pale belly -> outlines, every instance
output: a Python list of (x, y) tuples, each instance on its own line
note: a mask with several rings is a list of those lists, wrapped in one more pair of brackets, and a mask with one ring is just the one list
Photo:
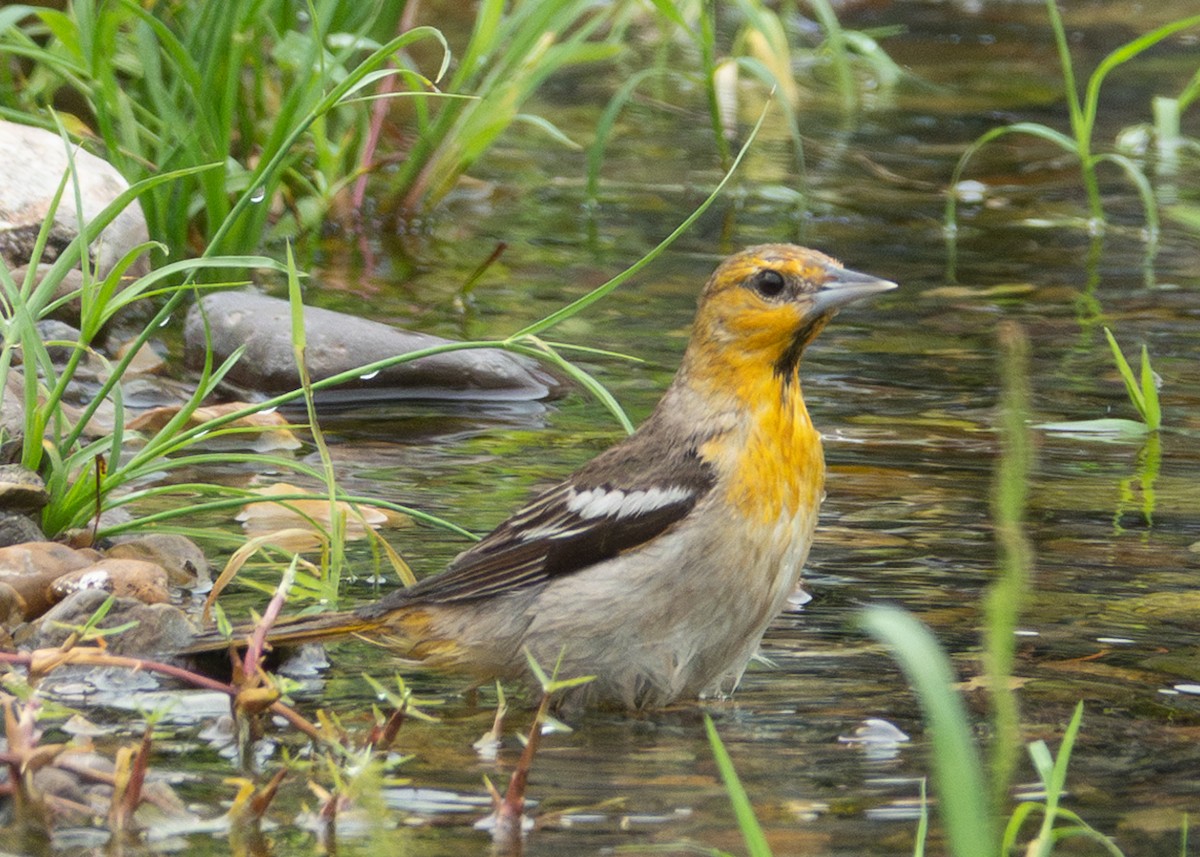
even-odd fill
[(631, 557), (619, 557), (547, 586), (528, 606), (529, 625), (521, 641), (547, 669), (561, 658), (560, 676), (595, 676), (578, 694), (589, 703), (635, 708), (664, 705), (679, 699), (732, 692), (768, 626), (798, 584), (817, 518), (815, 511), (742, 532), (737, 538), (680, 529)]

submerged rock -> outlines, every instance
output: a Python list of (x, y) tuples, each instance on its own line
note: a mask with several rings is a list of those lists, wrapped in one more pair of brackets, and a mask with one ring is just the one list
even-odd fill
[[(533, 360), (496, 349), (474, 349), (439, 354), (386, 368), (367, 377), (357, 377), (338, 388), (349, 391), (334, 397), (343, 401), (386, 398), (467, 399), (490, 401), (538, 400), (563, 394), (564, 383)], [(243, 346), (246, 351), (226, 377), (231, 382), (259, 392), (273, 394), (294, 390), (300, 385), (292, 346), (289, 302), (244, 291), (229, 291), (208, 295), (189, 312), (185, 330), (186, 361), (192, 368), (202, 365), (205, 352), (204, 312), (210, 325), (214, 360), (218, 363)], [(307, 344), (307, 368), (313, 380), (323, 379), (379, 360), (451, 342), (440, 337), (397, 329), (381, 323), (319, 308), (306, 307), (304, 313)]]

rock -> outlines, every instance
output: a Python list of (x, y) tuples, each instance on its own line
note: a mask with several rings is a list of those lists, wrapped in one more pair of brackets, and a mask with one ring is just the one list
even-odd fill
[(97, 589), (120, 597), (133, 598), (147, 604), (165, 603), (169, 600), (168, 575), (165, 569), (155, 563), (134, 559), (108, 558), (68, 573), (51, 582), (48, 598), (52, 601), (59, 601), (82, 589)]
[(25, 620), (26, 606), (24, 600), (10, 584), (0, 582), (0, 628), (11, 629)]
[(39, 475), (18, 464), (0, 465), (0, 508), (7, 511), (29, 513), (40, 511), (50, 501), (44, 482)]
[[(36, 325), (41, 340), (46, 347), (48, 356), (57, 370), (65, 367), (82, 335), (78, 329), (65, 322), (51, 318), (38, 320)], [(83, 360), (84, 364), (89, 360), (100, 362), (96, 356), (85, 354)], [(24, 361), (14, 359), (15, 365), (22, 365)], [(16, 359), (20, 354), (13, 354)]]
[[(157, 657), (179, 652), (192, 640), (196, 630), (181, 610), (169, 604), (145, 604), (135, 599), (117, 597), (107, 615), (98, 624), (98, 628), (110, 628), (132, 622), (137, 624), (119, 633), (106, 637), (107, 649), (111, 654), (144, 657)], [(85, 624), (110, 595), (100, 589), (81, 589), (71, 594), (38, 620), (35, 628), (21, 640), (22, 648), (37, 649), (60, 646), (72, 632), (73, 628)]]
[(9, 439), (7, 443), (19, 443), (24, 434), (25, 422), (23, 380), (20, 372), (10, 369), (5, 380), (3, 395), (0, 398), (0, 436)]
[(35, 617), (45, 612), (54, 603), (50, 593), (50, 585), (57, 579), (68, 573), (91, 565), (95, 560), (91, 554), (76, 551), (64, 545), (52, 542), (35, 542), (0, 548), (0, 581), (12, 587), (24, 601), (26, 618)]
[(0, 547), (6, 547), (33, 542), (42, 542), (46, 540), (46, 536), (38, 524), (30, 517), (24, 514), (17, 514), (0, 511)]
[[(207, 295), (189, 312), (185, 329), (185, 360), (194, 368), (204, 363), (205, 335), (201, 306), (209, 319), (215, 363), (223, 362), (234, 350), (244, 347), (245, 352), (226, 378), (253, 391), (275, 394), (299, 387), (292, 346), (289, 302), (244, 291), (228, 291)], [(533, 361), (498, 349), (474, 349), (435, 355), (385, 369), (368, 378), (358, 378), (342, 386), (355, 392), (335, 396), (338, 400), (402, 398), (502, 401), (525, 401), (556, 397), (565, 391), (564, 383)], [(386, 358), (450, 342), (439, 337), (401, 330), (381, 323), (319, 308), (306, 307), (304, 313), (306, 330), (308, 371), (315, 381)]]
[[(58, 134), (41, 129), (0, 120), (0, 255), (12, 269), (28, 264), (35, 239), (50, 210), (51, 203), (64, 174), (69, 168), (67, 149)], [(104, 277), (130, 249), (149, 240), (146, 222), (140, 206), (135, 202), (125, 208), (102, 232), (89, 249), (98, 276)], [(129, 186), (124, 178), (107, 162), (76, 147), (73, 154), (80, 190), (83, 220), (88, 223)], [(54, 213), (54, 226), (40, 263), (52, 262), (77, 234), (79, 220), (73, 187), (69, 183)]]
[(171, 584), (188, 588), (194, 588), (211, 582), (209, 566), (203, 551), (191, 540), (181, 535), (152, 533), (152, 534), (120, 537), (115, 545), (107, 551), (107, 557), (115, 559), (133, 559), (153, 562), (165, 569)]
[(0, 465), (0, 548), (23, 543), (45, 541), (46, 537), (36, 519), (37, 514), (49, 502), (49, 495), (40, 476), (19, 464)]

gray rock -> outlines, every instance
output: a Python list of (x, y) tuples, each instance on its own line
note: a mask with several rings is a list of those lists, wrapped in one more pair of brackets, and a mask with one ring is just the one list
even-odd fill
[(211, 581), (208, 563), (203, 551), (191, 540), (181, 535), (162, 533), (149, 533), (123, 536), (113, 540), (117, 543), (105, 552), (111, 558), (147, 560), (156, 563), (166, 570), (171, 584), (191, 588), (207, 588)]
[[(146, 657), (158, 657), (181, 651), (194, 637), (195, 629), (181, 610), (167, 603), (146, 604), (136, 599), (117, 597), (106, 617), (97, 624), (101, 628), (110, 628), (135, 621), (134, 626), (106, 638), (107, 648), (112, 654)], [(17, 640), (23, 649), (40, 649), (61, 645), (70, 634), (73, 626), (84, 625), (111, 594), (101, 589), (79, 589), (55, 606), (35, 623), (31, 633)]]
[[(0, 120), (0, 255), (11, 269), (27, 264), (39, 229), (49, 213), (52, 200), (69, 164), (66, 148), (58, 135), (42, 129)], [(78, 148), (72, 152), (80, 187), (83, 220), (88, 223), (129, 186), (124, 178), (107, 162)], [(136, 200), (117, 216), (91, 245), (91, 258), (100, 277), (106, 275), (130, 249), (148, 239), (146, 221)], [(78, 233), (79, 216), (72, 187), (69, 183), (54, 214), (54, 226), (41, 263), (53, 261)]]
[[(496, 349), (475, 349), (435, 355), (384, 369), (370, 378), (356, 378), (339, 388), (354, 391), (338, 397), (342, 400), (405, 398), (502, 401), (527, 401), (555, 397), (564, 393), (564, 383), (532, 360)], [(219, 363), (243, 345), (245, 352), (226, 379), (249, 389), (270, 394), (296, 389), (299, 385), (292, 347), (289, 302), (244, 291), (228, 291), (208, 295), (189, 312), (185, 329), (185, 359), (194, 368), (203, 364), (205, 343), (202, 311), (208, 315), (215, 363)], [(320, 308), (305, 307), (308, 371), (315, 381), (386, 358), (450, 342), (439, 337), (402, 330), (380, 323)]]

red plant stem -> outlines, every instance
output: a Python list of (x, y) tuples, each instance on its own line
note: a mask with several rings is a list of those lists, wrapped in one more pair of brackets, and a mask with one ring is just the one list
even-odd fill
[(242, 671), (244, 677), (249, 678), (257, 673), (258, 665), (262, 658), (270, 628), (274, 625), (280, 614), (286, 601), (287, 592), (285, 587), (281, 585), (270, 600), (262, 617), (255, 627), (244, 656)]
[(548, 707), (549, 695), (545, 695), (540, 704), (523, 751), (507, 787), (503, 802), (499, 808), (498, 815), (500, 819), (516, 823), (518, 831), (525, 804), (525, 792), (532, 766), (540, 741), (544, 716)]
[[(136, 671), (145, 670), (165, 675), (197, 687), (223, 693), (233, 698), (239, 691), (231, 686), (172, 664), (130, 657), (113, 655), (86, 648), (75, 648), (65, 651), (54, 649), (43, 649), (28, 653), (0, 652), (0, 663), (27, 667), (31, 674), (44, 674), (63, 664), (125, 667)], [(325, 739), (315, 725), (284, 704), (277, 702), (268, 707), (271, 712), (280, 716), (313, 740), (324, 743)]]

